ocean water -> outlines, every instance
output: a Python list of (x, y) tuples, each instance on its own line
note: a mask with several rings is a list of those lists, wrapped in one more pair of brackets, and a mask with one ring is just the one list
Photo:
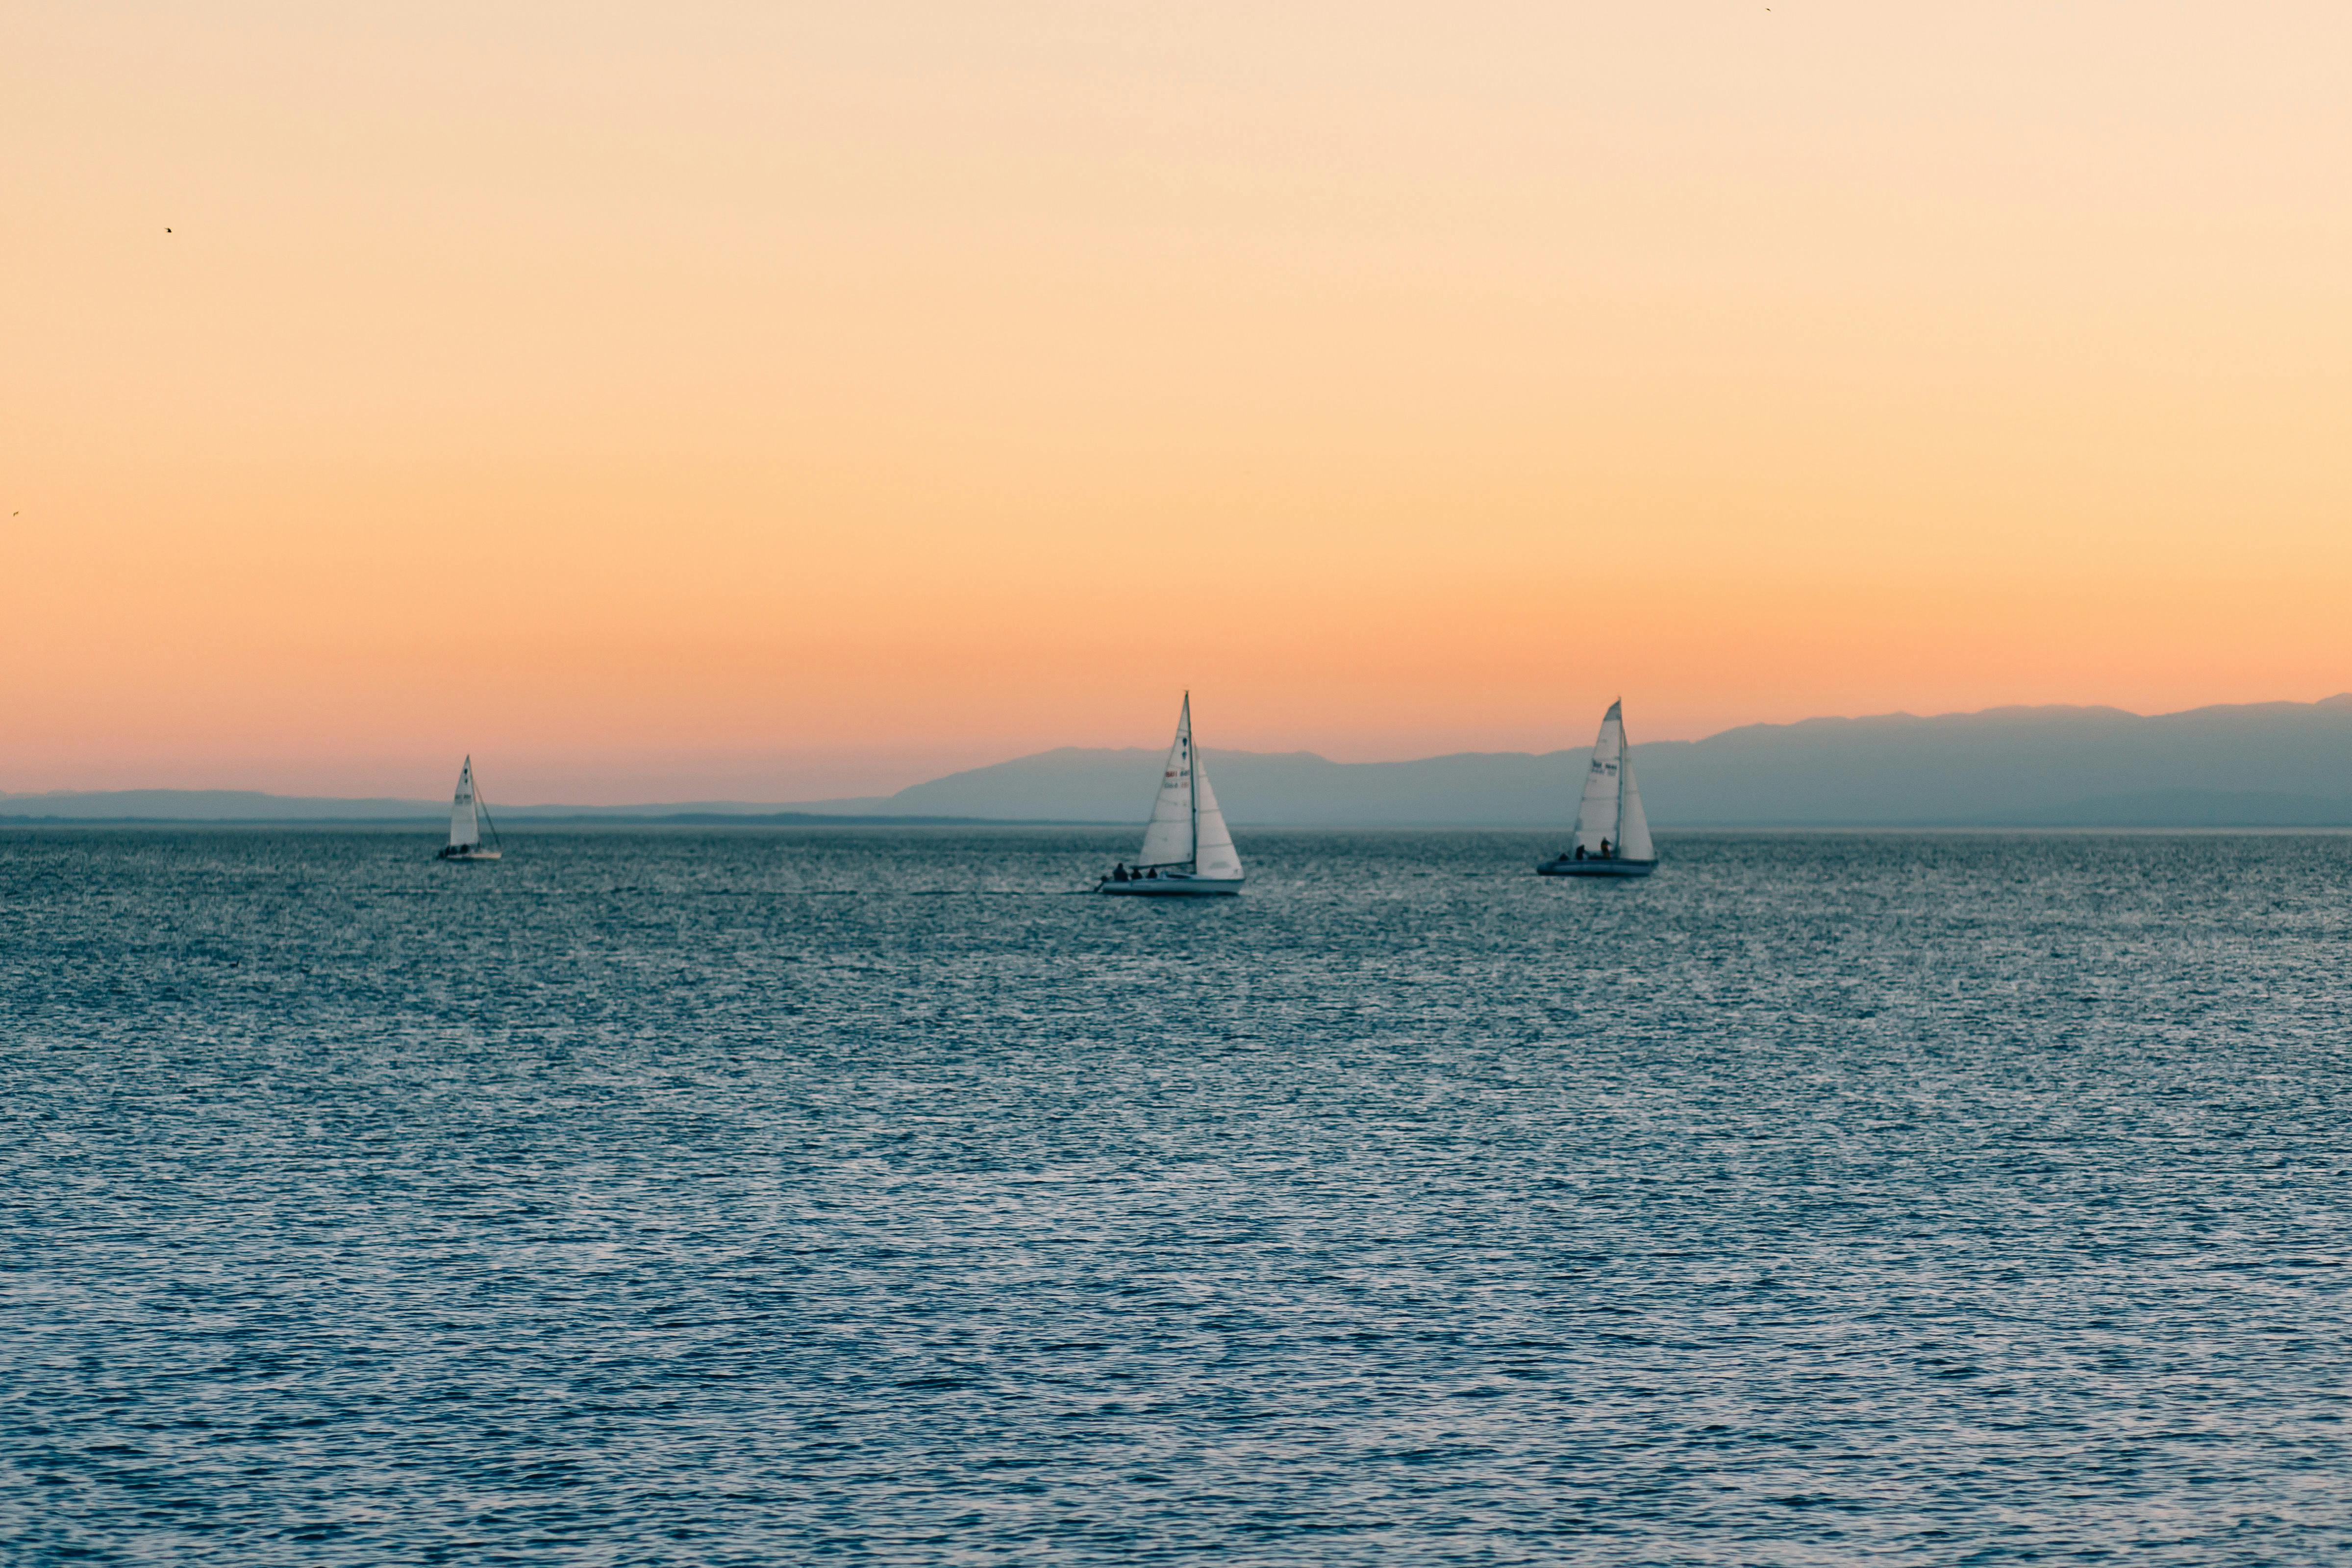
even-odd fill
[(500, 865), (442, 866), (413, 832), (112, 830), (0, 836), (0, 1556), (12, 1563), (1236, 1563), (2294, 1562), (2351, 1554), (2352, 837), (1682, 834), (1648, 883), (1596, 886), (1528, 874), (1555, 839), (1516, 834), (1244, 832), (1249, 894), (1191, 905), (1072, 895), (1130, 832), (735, 830), (515, 833)]

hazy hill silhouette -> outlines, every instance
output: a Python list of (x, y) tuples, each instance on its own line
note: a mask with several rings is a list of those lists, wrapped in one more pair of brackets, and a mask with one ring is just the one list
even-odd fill
[[(1744, 727), (1697, 741), (1637, 744), (1633, 758), (1652, 821), (1663, 830), (1710, 826), (2003, 826), (2123, 827), (2352, 826), (2352, 693), (2317, 702), (2223, 706), (2147, 717), (2107, 707), (2015, 707), (1927, 717), (1896, 715)], [(1237, 825), (1561, 825), (1570, 817), (1588, 756), (1582, 747), (1546, 753), (1471, 753), (1398, 762), (1345, 764), (1310, 754), (1204, 750), (1223, 806)], [(946, 776), (885, 797), (781, 806), (719, 801), (633, 807), (499, 806), (500, 821), (909, 819), (1133, 823), (1147, 812), (1164, 749), (1061, 748)], [(446, 802), (290, 798), (236, 791), (144, 790), (0, 796), (0, 821), (392, 821), (446, 819)]]
[[(2224, 706), (2147, 717), (2105, 707), (2015, 707), (1926, 717), (1900, 715), (1744, 727), (1697, 741), (1636, 744), (1634, 763), (1652, 821), (1659, 826), (2010, 825), (2113, 826), (2352, 825), (2352, 693), (2316, 703)], [(1472, 753), (1402, 762), (1341, 764), (1310, 754), (1202, 750), (1222, 804), (1234, 822), (1274, 824), (1545, 824), (1570, 818), (1589, 753), (1582, 747), (1543, 754)], [(862, 811), (1013, 820), (1133, 821), (1146, 810), (1163, 751), (1063, 748), (929, 780), (884, 799), (838, 803)]]

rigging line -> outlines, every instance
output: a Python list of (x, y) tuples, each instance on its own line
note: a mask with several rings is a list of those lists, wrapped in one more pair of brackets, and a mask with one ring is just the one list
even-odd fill
[[(483, 820), (488, 824), (494, 846), (502, 852), (502, 840), (496, 828), (494, 820), (490, 815), (477, 778), (474, 781), (473, 794), (476, 806)], [(477, 842), (480, 842), (478, 834)]]

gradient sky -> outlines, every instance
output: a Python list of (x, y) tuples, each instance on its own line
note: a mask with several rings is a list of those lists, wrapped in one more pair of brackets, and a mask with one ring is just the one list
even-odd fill
[(1160, 746), (1189, 684), (1206, 744), (1363, 758), (1581, 744), (1619, 692), (1637, 741), (1811, 715), (2091, 701), (2147, 711), (2352, 688), (2352, 9), (2338, 4), (1223, 4), (120, 5), (12, 0), (0, 37), (0, 789), (211, 786), (436, 796), (472, 751), (493, 799), (601, 800), (857, 794), (1056, 744)]

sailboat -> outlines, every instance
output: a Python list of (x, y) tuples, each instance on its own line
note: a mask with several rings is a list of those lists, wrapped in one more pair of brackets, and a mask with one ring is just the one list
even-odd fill
[(1544, 875), (1629, 877), (1650, 875), (1658, 862), (1634, 779), (1630, 751), (1624, 740), (1621, 701), (1613, 702), (1605, 714), (1591, 754), (1570, 851), (1536, 868)]
[(1188, 691), (1136, 866), (1118, 865), (1097, 883), (1097, 891), (1105, 894), (1160, 896), (1236, 894), (1243, 889), (1244, 871), (1223, 814), (1193, 747)]
[[(495, 861), (502, 859), (494, 822), (489, 821), (486, 804), (479, 801), (468, 756), (465, 760), (453, 800), (448, 843), (438, 852), (438, 859), (459, 861)], [(482, 843), (480, 829), (483, 822), (488, 822), (491, 837), (489, 847)]]

